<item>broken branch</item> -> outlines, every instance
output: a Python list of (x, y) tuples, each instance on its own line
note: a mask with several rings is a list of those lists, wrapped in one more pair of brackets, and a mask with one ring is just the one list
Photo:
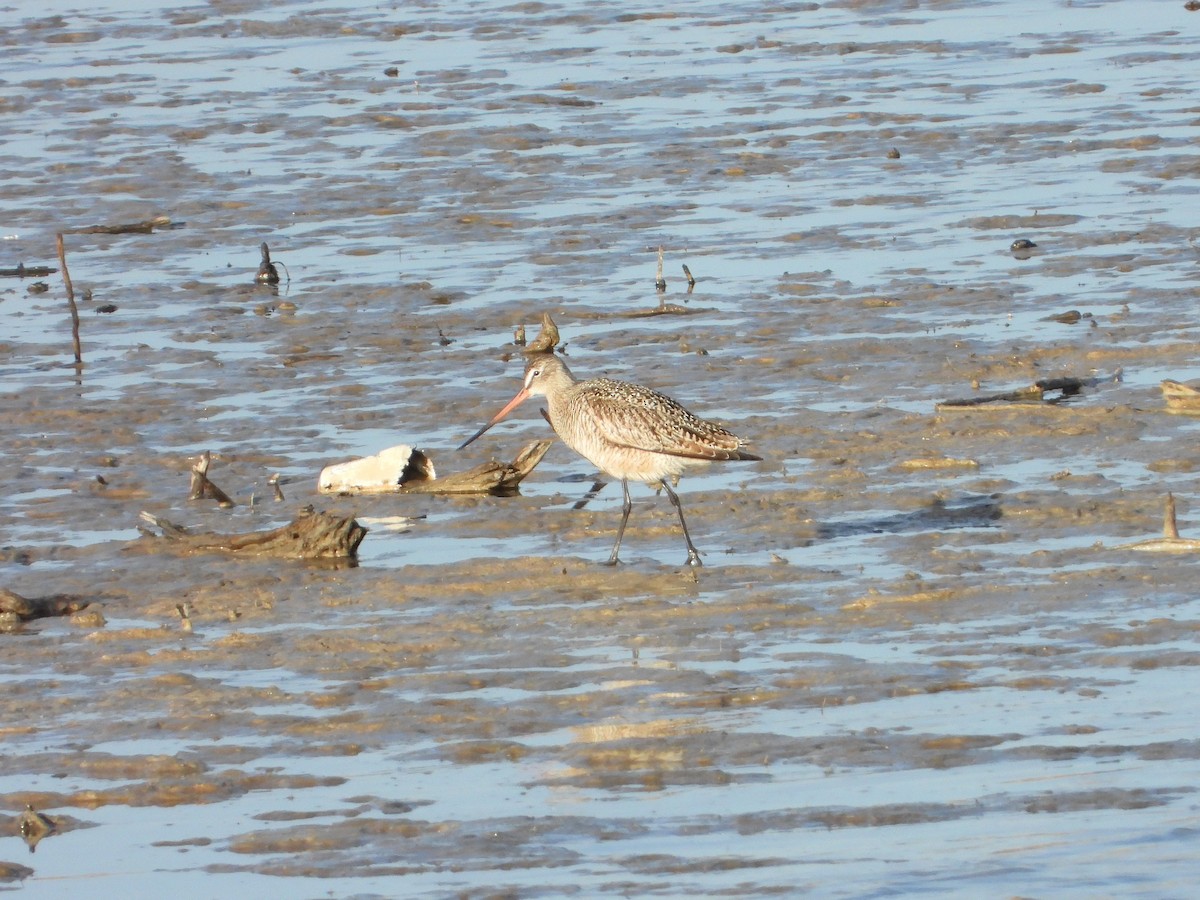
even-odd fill
[(181, 526), (147, 512), (141, 514), (142, 520), (159, 528), (163, 539), (177, 549), (187, 552), (225, 552), (242, 555), (304, 559), (354, 559), (357, 554), (357, 549), (367, 532), (353, 517), (341, 517), (306, 507), (296, 519), (284, 526), (267, 531), (225, 535), (211, 532), (193, 533)]

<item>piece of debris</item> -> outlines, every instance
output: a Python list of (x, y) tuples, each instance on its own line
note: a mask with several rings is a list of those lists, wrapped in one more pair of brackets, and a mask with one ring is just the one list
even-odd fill
[(978, 469), (980, 464), (975, 460), (967, 458), (943, 457), (920, 457), (903, 460), (897, 463), (895, 467), (902, 471), (947, 470)]
[(1012, 255), (1015, 259), (1023, 261), (1032, 258), (1035, 254), (1039, 252), (1038, 245), (1031, 240), (1022, 238), (1013, 241), (1009, 248)]
[(215, 499), (221, 508), (230, 508), (236, 505), (232, 499), (209, 479), (207, 474), (213, 457), (210, 451), (205, 450), (191, 469), (192, 474), (188, 500), (207, 499)]
[(38, 844), (44, 838), (57, 832), (58, 824), (56, 820), (36, 810), (31, 804), (27, 804), (24, 810), (17, 819), (18, 831), (28, 846), (30, 853), (34, 853)]
[(57, 269), (46, 266), (25, 266), (24, 263), (18, 263), (17, 268), (0, 269), (0, 277), (15, 277), (19, 278), (34, 277), (46, 277), (57, 272)]
[(276, 265), (271, 261), (268, 243), (264, 242), (260, 244), (261, 260), (255, 279), (258, 284), (277, 285), (280, 281), (280, 277)]
[(82, 354), (80, 334), (80, 320), (74, 294), (73, 284), (67, 267), (64, 237), (62, 233), (56, 233), (56, 249), (60, 264), (62, 276), (67, 295), (68, 307), (71, 316), (72, 326), (73, 354), (76, 366), (77, 378), (81, 378), (82, 368)]
[(386, 449), (374, 455), (325, 467), (319, 475), (318, 490), (323, 493), (376, 493), (393, 492), (412, 481), (431, 481), (437, 478), (433, 464), (425, 453), (407, 445), (398, 445)]
[(691, 294), (695, 287), (696, 281), (689, 268), (686, 264), (682, 264), (682, 269), (685, 275), (688, 285), (688, 289), (687, 293)]
[(425, 519), (425, 515), (411, 516), (361, 517), (358, 521), (374, 530), (381, 530), (396, 533), (407, 533), (415, 522)]
[(1113, 549), (1126, 550), (1135, 550), (1145, 552), (1194, 552), (1200, 550), (1200, 540), (1183, 538), (1179, 534), (1176, 517), (1175, 501), (1172, 493), (1168, 493), (1165, 506), (1163, 529), (1163, 537), (1119, 546)]
[[(1111, 376), (1085, 378), (1079, 377), (1064, 377), (1039, 380), (1032, 385), (1018, 390), (971, 398), (946, 400), (936, 404), (937, 410), (976, 407), (994, 403), (1009, 405), (1051, 405), (1060, 403), (1080, 393), (1083, 389), (1109, 383), (1120, 383), (1123, 372), (1119, 369)], [(1058, 393), (1056, 397), (1046, 397), (1052, 393)]]
[[(300, 559), (354, 559), (357, 555), (357, 549), (367, 532), (353, 517), (343, 517), (316, 511), (311, 506), (305, 508), (291, 523), (269, 531), (227, 535), (212, 532), (194, 533), (183, 527), (147, 512), (141, 513), (141, 520), (162, 530), (163, 542), (183, 552), (224, 552), (242, 555)], [(154, 534), (139, 526), (144, 535), (154, 538)]]
[(553, 352), (555, 347), (559, 344), (560, 336), (556, 325), (548, 313), (543, 313), (542, 318), (541, 329), (533, 341), (529, 343), (524, 352), (530, 354)]
[(1200, 391), (1183, 383), (1168, 379), (1162, 381), (1160, 385), (1168, 411), (1179, 412), (1200, 413)]
[(657, 253), (657, 265), (655, 285), (657, 291), (661, 293), (666, 291), (667, 285), (664, 274), (664, 249), (659, 245)]
[(64, 233), (77, 234), (99, 233), (104, 234), (152, 233), (155, 228), (181, 228), (183, 223), (172, 223), (168, 216), (157, 216), (147, 220), (135, 223), (112, 225), (96, 225), (64, 230)]
[(389, 448), (374, 456), (326, 467), (319, 476), (318, 489), (324, 493), (357, 494), (400, 493), (444, 494), (483, 493), (504, 494), (515, 493), (520, 483), (542, 459), (552, 443), (549, 439), (526, 445), (511, 463), (489, 462), (466, 471), (439, 478), (432, 463), (426, 455), (405, 445)]
[(519, 485), (541, 461), (552, 444), (553, 440), (539, 440), (524, 446), (511, 463), (489, 462), (460, 473), (456, 473), (434, 481), (408, 483), (399, 490), (404, 493), (441, 493), (445, 494), (486, 493), (503, 496), (516, 493)]
[(0, 614), (22, 621), (28, 621), (33, 619), (71, 615), (87, 607), (92, 602), (73, 595), (60, 594), (37, 598), (27, 598), (0, 587)]
[(1092, 313), (1081, 313), (1080, 311), (1072, 309), (1061, 313), (1057, 313), (1043, 318), (1042, 321), (1052, 321), (1064, 324), (1075, 324), (1084, 319), (1093, 319)]

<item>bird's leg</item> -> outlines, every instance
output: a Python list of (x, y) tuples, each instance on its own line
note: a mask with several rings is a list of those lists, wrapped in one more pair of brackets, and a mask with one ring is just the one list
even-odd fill
[(672, 504), (677, 510), (688, 550), (688, 558), (687, 563), (694, 567), (703, 565), (699, 554), (692, 541), (684, 517), (680, 501), (675, 491), (663, 479), (661, 483), (667, 494)]
[(628, 483), (626, 479), (622, 479), (622, 485), (624, 494), (623, 511), (622, 518), (618, 530), (615, 544), (610, 557), (606, 564), (611, 566), (617, 564), (618, 560), (618, 554), (627, 522), (631, 512), (632, 504), (630, 494), (628, 488)]

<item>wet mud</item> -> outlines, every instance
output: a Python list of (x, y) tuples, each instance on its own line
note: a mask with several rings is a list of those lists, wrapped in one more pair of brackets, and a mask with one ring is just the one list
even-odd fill
[[(83, 366), (74, 366), (62, 278), (0, 276), (0, 586), (26, 596), (73, 595), (91, 603), (60, 617), (3, 621), (0, 801), (13, 817), (0, 882), (47, 898), (91, 878), (126, 893), (402, 896), (878, 895), (885, 893), (1184, 896), (1195, 875), (1198, 625), (1194, 553), (1142, 553), (1125, 546), (1160, 534), (1166, 493), (1175, 494), (1184, 536), (1200, 536), (1195, 417), (1167, 412), (1160, 380), (1196, 381), (1195, 18), (1180, 4), (1146, 4), (1132, 21), (1107, 3), (693, 5), (687, 12), (638, 12), (618, 3), (372, 8), (247, 2), (171, 8), (110, 0), (56, 16), (20, 3), (0, 32), (0, 109), (11, 129), (0, 149), (0, 268), (53, 266), (60, 231), (79, 302)], [(619, 485), (583, 502), (597, 473), (558, 443), (514, 496), (321, 496), (321, 467), (403, 442), (423, 449), (442, 474), (512, 455), (549, 429), (530, 404), (459, 454), (453, 450), (514, 395), (523, 363), (513, 332), (551, 313), (574, 372), (642, 381), (745, 436), (762, 459), (685, 475), (678, 490), (705, 566), (693, 571), (668, 498), (637, 486), (620, 567), (604, 567), (621, 513)], [(356, 566), (173, 553), (137, 530), (142, 510), (205, 532), (276, 529), (308, 506), (371, 523)], [(1069, 376), (1088, 387), (1052, 400), (940, 406)], [(192, 456), (216, 453), (209, 475), (237, 505), (187, 500)], [(17, 820), (28, 806), (55, 821), (30, 857)], [(71, 231), (161, 215), (172, 223), (146, 235)], [(264, 241), (285, 279), (255, 284)], [(667, 287), (654, 287), (660, 246)]]

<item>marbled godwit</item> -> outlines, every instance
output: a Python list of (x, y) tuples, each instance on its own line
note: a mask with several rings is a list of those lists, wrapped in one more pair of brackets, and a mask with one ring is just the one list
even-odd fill
[(538, 354), (526, 365), (523, 388), (491, 420), (457, 449), (465, 448), (532, 395), (546, 396), (549, 408), (547, 419), (562, 441), (609, 476), (621, 480), (624, 494), (623, 513), (608, 565), (615, 565), (632, 505), (628, 485), (629, 479), (663, 487), (678, 514), (688, 550), (688, 565), (702, 565), (687, 528), (679, 498), (666, 481), (692, 466), (720, 460), (758, 460), (762, 458), (740, 450), (743, 442), (738, 436), (711, 422), (696, 417), (672, 399), (639, 384), (603, 379), (577, 380), (563, 362), (554, 354)]

